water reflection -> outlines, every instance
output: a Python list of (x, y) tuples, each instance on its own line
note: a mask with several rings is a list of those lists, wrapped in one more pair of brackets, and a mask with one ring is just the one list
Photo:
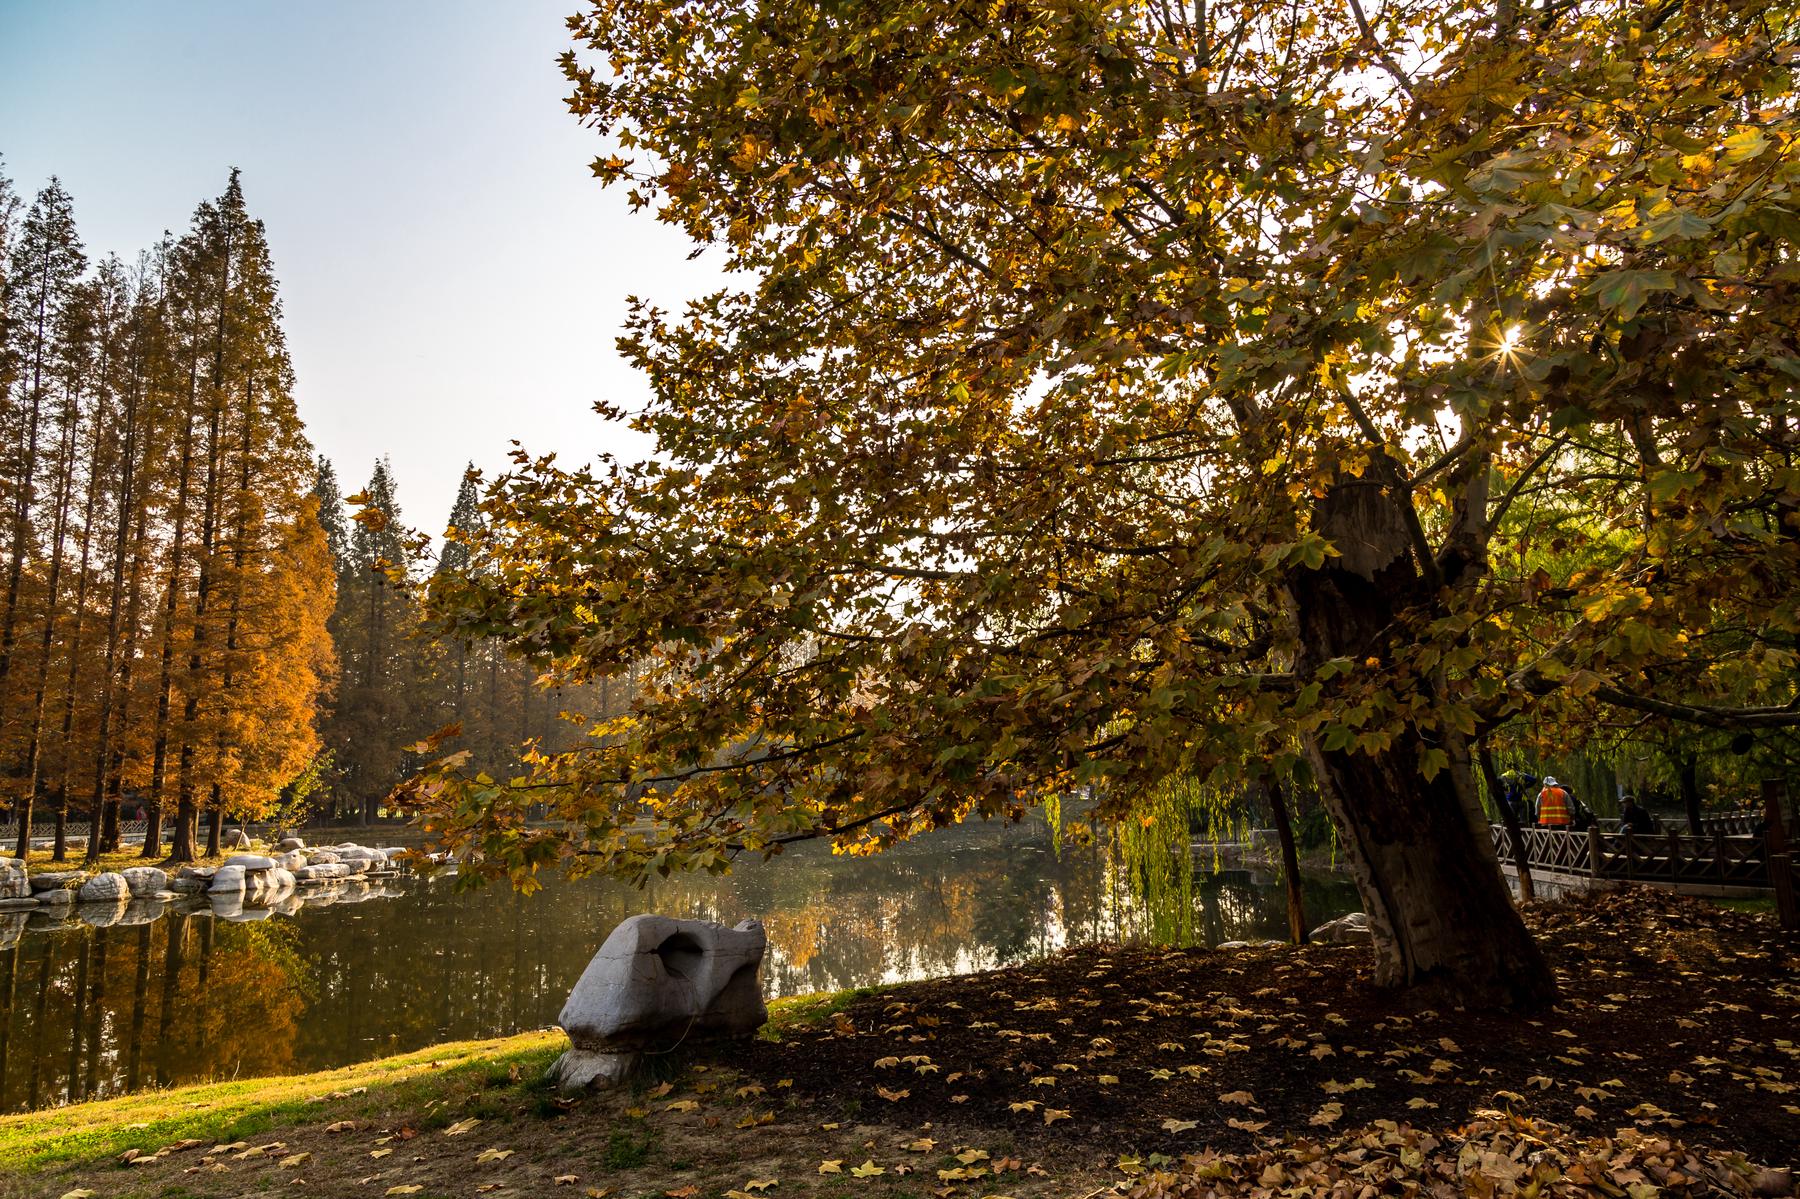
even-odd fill
[[(549, 1025), (594, 949), (619, 920), (646, 909), (719, 920), (763, 919), (771, 942), (764, 987), (771, 997), (973, 970), (1028, 960), (1075, 942), (1140, 939), (1168, 924), (1124, 892), (1120, 876), (1096, 850), (1054, 852), (1035, 832), (969, 830), (906, 846), (877, 859), (847, 859), (811, 848), (722, 877), (682, 877), (654, 883), (646, 894), (604, 880), (554, 881), (530, 898), (499, 888), (458, 892), (451, 880), (392, 882), (350, 894), (376, 902), (310, 901), (277, 910), (211, 907), (202, 900), (55, 916), (0, 916), (0, 1110), (15, 1110), (194, 1080), (323, 1069), (452, 1039), (493, 1036)], [(1184, 937), (1208, 943), (1281, 936), (1286, 923), (1278, 878), (1233, 872), (1197, 879)], [(1356, 907), (1354, 892), (1341, 884), (1309, 884), (1309, 913), (1318, 921)]]

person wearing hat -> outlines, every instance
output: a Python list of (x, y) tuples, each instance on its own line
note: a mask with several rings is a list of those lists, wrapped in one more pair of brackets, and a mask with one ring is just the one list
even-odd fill
[(1555, 776), (1546, 776), (1542, 790), (1538, 794), (1536, 823), (1541, 827), (1567, 829), (1573, 825), (1573, 815), (1568, 792), (1560, 786)]

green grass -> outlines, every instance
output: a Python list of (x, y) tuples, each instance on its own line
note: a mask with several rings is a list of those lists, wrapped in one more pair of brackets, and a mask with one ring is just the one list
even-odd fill
[(497, 1040), (449, 1043), (407, 1054), (325, 1072), (195, 1085), (0, 1117), (0, 1167), (34, 1171), (59, 1162), (114, 1156), (134, 1147), (144, 1152), (187, 1137), (228, 1142), (318, 1117), (321, 1103), (337, 1097), (333, 1117), (343, 1118), (342, 1108), (433, 1110), (436, 1119), (448, 1099), (479, 1090), (496, 1070), (507, 1072), (516, 1064), (522, 1083), (538, 1077), (566, 1044), (560, 1033), (545, 1030)]
[[(567, 1044), (560, 1032), (549, 1030), (494, 1040), (450, 1043), (330, 1071), (199, 1084), (0, 1117), (0, 1170), (35, 1171), (60, 1162), (115, 1156), (133, 1148), (146, 1152), (186, 1137), (227, 1142), (320, 1119), (328, 1102), (332, 1120), (367, 1112), (403, 1110), (421, 1130), (441, 1127), (467, 1115), (492, 1116), (506, 1110), (499, 1089), (512, 1087), (536, 1097), (535, 1113), (546, 1118), (562, 1112), (542, 1080), (544, 1071)], [(825, 1022), (858, 998), (887, 989), (875, 986), (771, 1002), (770, 1020), (759, 1035), (779, 1042), (783, 1030)]]
[(762, 1039), (779, 1042), (784, 1029), (814, 1026), (824, 1022), (859, 999), (889, 990), (896, 984), (885, 984), (794, 997), (774, 1001), (769, 1004), (769, 1022), (757, 1033)]

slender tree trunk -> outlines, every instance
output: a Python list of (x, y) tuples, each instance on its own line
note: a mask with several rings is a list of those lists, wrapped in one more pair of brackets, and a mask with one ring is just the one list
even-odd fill
[(223, 402), (216, 395), (208, 431), (208, 447), (192, 633), (177, 771), (177, 822), (170, 857), (178, 862), (195, 860), (198, 810), (195, 771), (197, 748), (194, 737), (206, 662), (209, 605), (214, 579), (214, 556), (216, 551), (220, 428)]
[(14, 506), (4, 613), (0, 617), (0, 697), (4, 696), (15, 647), (17, 610), (24, 562), (28, 552), (31, 516), (34, 505), (43, 392), (42, 376), (48, 341), (50, 258), (46, 256), (31, 345), (32, 380), (18, 490)]
[[(244, 425), (234, 526), (232, 533), (230, 592), (221, 687), (221, 702), (229, 704), (233, 693), (246, 563), (246, 542), (251, 491), (252, 450), (255, 427), (255, 394), (253, 382), (247, 382), (245, 393)], [(211, 857), (219, 854), (223, 815), (224, 796), (221, 781), (216, 772), (210, 790), (210, 813), (207, 855)], [(215, 742), (216, 757), (222, 763), (225, 759), (224, 737), (222, 731)]]
[(1286, 896), (1286, 915), (1292, 942), (1297, 945), (1305, 944), (1308, 938), (1307, 920), (1295, 837), (1284, 790), (1278, 783), (1270, 782), (1266, 789), (1281, 850)]
[(1680, 787), (1690, 834), (1696, 837), (1704, 836), (1701, 806), (1701, 793), (1699, 785), (1696, 759), (1690, 756), (1682, 761), (1680, 775)]
[(1505, 800), (1503, 784), (1497, 771), (1491, 751), (1484, 739), (1478, 746), (1478, 760), (1489, 793), (1494, 797), (1513, 849), (1521, 902), (1535, 901), (1535, 891), (1530, 868), (1528, 846), (1515, 808)]
[[(129, 689), (129, 663), (120, 679), (121, 608), (130, 606), (130, 623), (125, 634), (135, 646), (139, 569), (145, 547), (147, 504), (139, 506), (137, 457), (138, 415), (144, 372), (142, 312), (134, 316), (131, 381), (125, 397), (112, 559), (108, 594), (104, 660), (99, 689), (92, 791), (90, 798), (90, 846), (101, 843), (105, 804), (106, 772), (112, 745), (115, 694), (121, 694), (119, 718), (122, 727), (125, 719), (125, 694)], [(156, 830), (147, 822), (144, 855), (152, 856)], [(128, 555), (131, 560), (131, 598), (127, 606), (125, 581)], [(137, 537), (131, 537), (134, 518), (137, 522)]]
[[(1327, 750), (1314, 738), (1307, 745), (1326, 805), (1346, 837), (1347, 855), (1369, 917), (1376, 955), (1377, 984), (1436, 989), (1455, 1001), (1528, 1008), (1549, 1004), (1555, 995), (1554, 978), (1512, 903), (1484, 824), (1465, 745), (1455, 741), (1429, 742), (1414, 725), (1401, 727), (1386, 748), (1371, 751)], [(1301, 649), (1296, 671), (1308, 675), (1335, 658), (1388, 660), (1396, 650), (1407, 611), (1430, 611), (1436, 591), (1420, 577), (1411, 557), (1412, 535), (1380, 480), (1372, 476), (1336, 484), (1318, 504), (1314, 524), (1341, 552), (1319, 569), (1298, 569), (1288, 579), (1291, 608)], [(1426, 780), (1419, 766), (1427, 749), (1443, 749), (1451, 764)]]
[(17, 855), (22, 860), (28, 859), (33, 808), (41, 780), (42, 737), (51, 662), (55, 643), (61, 580), (75, 452), (78, 406), (75, 396), (69, 396), (57, 464), (57, 486), (52, 534), (51, 557), (44, 601), (44, 613), (31, 715), (24, 762), (24, 788), (18, 804), (20, 822)]
[[(157, 700), (154, 722), (151, 769), (146, 807), (149, 822), (160, 827), (166, 784), (177, 624), (186, 541), (188, 508), (191, 496), (194, 433), (191, 407), (182, 414), (183, 428), (178, 462), (177, 491), (174, 509), (163, 607)], [(197, 379), (197, 361), (190, 369), (190, 380)]]
[[(60, 733), (59, 782), (57, 788), (56, 834), (53, 861), (66, 861), (66, 827), (74, 760), (74, 729), (88, 594), (93, 529), (99, 495), (99, 482), (102, 475), (102, 450), (106, 411), (103, 390), (96, 389), (92, 444), (83, 512), (79, 560), (71, 630), (68, 642), (68, 667), (64, 684), (64, 701)], [(106, 370), (103, 364), (100, 375), (105, 380)]]

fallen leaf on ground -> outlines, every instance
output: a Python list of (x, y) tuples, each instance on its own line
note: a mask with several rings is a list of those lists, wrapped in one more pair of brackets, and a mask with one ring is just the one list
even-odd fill
[(482, 1122), (480, 1118), (471, 1117), (451, 1124), (445, 1131), (445, 1135), (449, 1136), (462, 1135), (471, 1131)]
[(885, 1168), (877, 1165), (871, 1160), (866, 1160), (862, 1165), (851, 1168), (850, 1172), (853, 1176), (863, 1178), (883, 1175), (887, 1172)]
[(508, 1149), (489, 1148), (478, 1154), (475, 1160), (479, 1164), (504, 1160), (512, 1155), (515, 1151)]
[(1183, 1120), (1176, 1118), (1168, 1118), (1163, 1121), (1161, 1126), (1164, 1131), (1173, 1132), (1180, 1132), (1190, 1130), (1198, 1127), (1198, 1122), (1193, 1120)]

